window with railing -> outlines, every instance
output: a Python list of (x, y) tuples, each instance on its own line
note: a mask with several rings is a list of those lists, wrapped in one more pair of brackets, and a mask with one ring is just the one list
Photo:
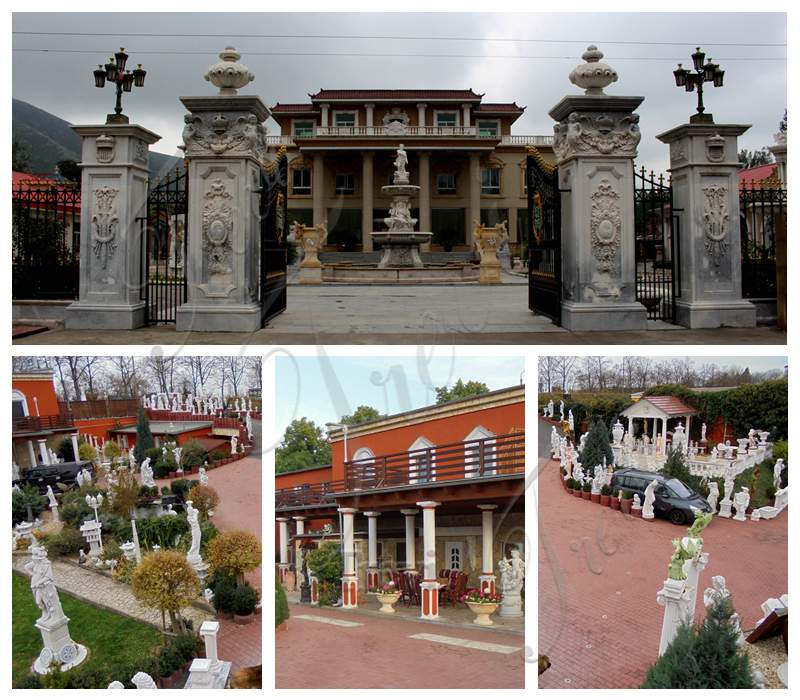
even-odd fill
[(296, 121), (293, 125), (293, 134), (295, 138), (311, 138), (314, 134), (314, 121)]
[(500, 194), (500, 168), (483, 168), (481, 171), (481, 194), (494, 195)]
[(334, 126), (339, 127), (354, 127), (356, 124), (356, 112), (334, 112)]

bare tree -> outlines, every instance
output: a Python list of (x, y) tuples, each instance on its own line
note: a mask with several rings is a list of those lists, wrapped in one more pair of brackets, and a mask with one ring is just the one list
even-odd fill
[(252, 386), (260, 391), (262, 390), (263, 362), (263, 356), (252, 356), (245, 359), (246, 365), (252, 377)]
[(183, 358), (185, 366), (189, 374), (193, 395), (203, 395), (206, 391), (206, 386), (217, 368), (219, 363), (219, 358), (206, 356), (191, 356), (193, 357)]
[(538, 361), (538, 382), (540, 391), (548, 393), (552, 391), (553, 383), (553, 379), (555, 372), (555, 358), (551, 356), (539, 356)]
[(227, 356), (219, 358), (222, 372), (221, 391), (221, 395), (224, 400), (224, 386), (226, 381), (230, 383), (233, 396), (239, 396), (239, 390), (242, 385), (246, 367), (245, 358), (234, 356)]
[(165, 393), (172, 393), (174, 390), (174, 381), (176, 358), (172, 356), (152, 355), (145, 359), (144, 363), (146, 368), (152, 373), (158, 387), (158, 391)]

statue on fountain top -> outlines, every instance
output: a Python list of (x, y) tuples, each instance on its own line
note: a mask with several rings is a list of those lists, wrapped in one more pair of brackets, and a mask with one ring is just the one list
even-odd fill
[(389, 211), (389, 217), (384, 220), (390, 231), (402, 231), (404, 232), (413, 231), (417, 220), (411, 217), (411, 211), (407, 199), (398, 199), (394, 200), (393, 204)]
[(394, 165), (396, 169), (394, 175), (393, 184), (409, 184), (409, 174), (406, 168), (408, 161), (407, 155), (403, 144), (400, 144), (397, 150)]

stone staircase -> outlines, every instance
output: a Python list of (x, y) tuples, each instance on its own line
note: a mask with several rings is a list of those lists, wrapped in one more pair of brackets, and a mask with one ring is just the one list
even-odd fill
[[(378, 264), (380, 257), (380, 252), (327, 252), (319, 252), (319, 260), (325, 264)], [(458, 251), (450, 252), (437, 251), (433, 252), (421, 252), (421, 258), (425, 264), (443, 265), (453, 262), (462, 263), (471, 261), (472, 255), (469, 251)]]

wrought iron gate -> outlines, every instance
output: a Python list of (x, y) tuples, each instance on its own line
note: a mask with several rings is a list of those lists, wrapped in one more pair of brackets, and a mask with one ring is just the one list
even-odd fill
[(776, 239), (781, 236), (786, 237), (787, 215), (786, 203), (787, 192), (778, 180), (766, 180), (761, 182), (742, 183), (739, 191), (742, 268), (742, 293), (744, 298), (761, 301), (774, 302), (777, 298), (776, 267)]
[(679, 264), (679, 220), (673, 206), (671, 182), (665, 182), (663, 174), (656, 177), (652, 171), (648, 176), (643, 166), (640, 171), (634, 171), (635, 251), (636, 279), (636, 298), (647, 310), (648, 319), (675, 322), (675, 302), (680, 293)]
[(529, 309), (552, 319), (555, 323), (560, 325), (561, 315), (561, 226), (560, 215), (561, 207), (557, 168), (545, 161), (537, 149), (530, 147), (528, 151), (526, 166), (526, 180), (528, 203), (528, 265)]
[(188, 171), (177, 169), (171, 178), (163, 180), (148, 191), (147, 216), (139, 219), (141, 235), (143, 282), (141, 286), (141, 298), (145, 301), (146, 321), (147, 325), (175, 323), (177, 309), (187, 299), (186, 266), (188, 243)]
[(261, 232), (260, 279), (260, 295), (263, 327), (271, 318), (285, 311), (287, 302), (286, 287), (287, 250), (286, 241), (288, 206), (287, 191), (288, 175), (285, 148), (278, 150), (277, 159), (261, 170), (260, 214)]

